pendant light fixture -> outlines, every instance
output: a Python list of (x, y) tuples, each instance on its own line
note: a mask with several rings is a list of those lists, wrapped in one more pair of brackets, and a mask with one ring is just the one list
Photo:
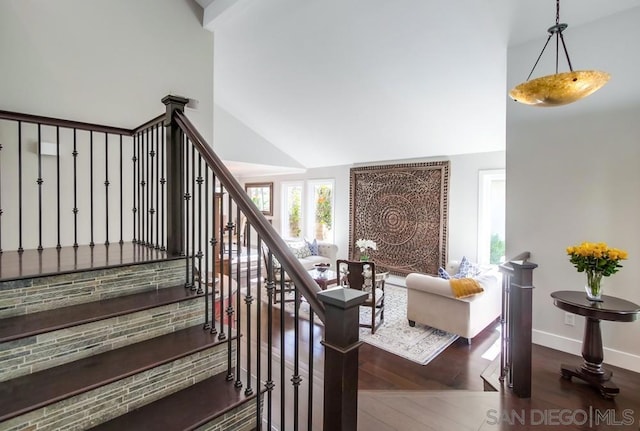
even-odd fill
[[(509, 92), (510, 97), (518, 102), (533, 106), (548, 107), (564, 105), (577, 101), (593, 93), (605, 85), (610, 78), (608, 73), (595, 70), (584, 70), (574, 71), (569, 56), (563, 36), (563, 31), (569, 26), (565, 23), (560, 23), (560, 0), (556, 0), (556, 24), (548, 29), (549, 36), (528, 77), (526, 82), (519, 84)], [(556, 39), (556, 54), (555, 61), (556, 73), (531, 80), (529, 79), (533, 73), (549, 42), (554, 35)], [(561, 41), (570, 72), (558, 73), (559, 45)]]

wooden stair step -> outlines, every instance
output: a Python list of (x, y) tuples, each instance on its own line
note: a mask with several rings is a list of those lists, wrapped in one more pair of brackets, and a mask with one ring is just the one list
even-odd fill
[(170, 304), (199, 296), (182, 285), (106, 299), (44, 311), (2, 319), (0, 327), (0, 342), (5, 342), (84, 324)]
[(0, 422), (53, 403), (88, 391), (206, 349), (221, 343), (216, 336), (198, 326), (194, 326), (165, 335), (48, 369), (0, 383)]
[(182, 390), (109, 421), (91, 429), (95, 431), (121, 431), (126, 430), (147, 431), (180, 431), (193, 430), (226, 413), (236, 407), (256, 397), (255, 393), (249, 396), (245, 395), (245, 388), (236, 388), (233, 381), (226, 381), (226, 373), (221, 373)]

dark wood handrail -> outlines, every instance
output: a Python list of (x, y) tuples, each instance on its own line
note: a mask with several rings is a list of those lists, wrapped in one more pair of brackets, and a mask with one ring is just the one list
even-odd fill
[(203, 137), (188, 119), (182, 111), (176, 110), (174, 114), (176, 122), (202, 156), (205, 162), (212, 170), (238, 206), (245, 215), (250, 225), (257, 231), (286, 270), (289, 276), (321, 320), (325, 322), (325, 312), (324, 305), (318, 300), (317, 295), (322, 290), (300, 263), (290, 252), (285, 242), (264, 217), (222, 161), (214, 152)]
[(514, 270), (512, 266), (511, 267), (511, 262), (527, 262), (530, 257), (530, 251), (526, 251), (521, 253), (499, 265), (499, 270), (504, 273), (512, 274)]
[(142, 124), (131, 131), (133, 135), (134, 134), (161, 123), (164, 121), (166, 115), (164, 114), (160, 114), (160, 115)]
[(127, 129), (104, 125), (68, 120), (42, 116), (0, 110), (0, 119), (19, 121), (30, 123), (74, 129), (92, 131), (128, 136), (132, 136), (136, 129)]

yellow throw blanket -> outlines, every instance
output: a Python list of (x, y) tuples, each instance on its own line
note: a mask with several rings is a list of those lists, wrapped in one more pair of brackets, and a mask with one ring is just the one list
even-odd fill
[(453, 279), (449, 279), (452, 292), (455, 298), (463, 298), (471, 296), (484, 291), (479, 282), (472, 278), (467, 278)]

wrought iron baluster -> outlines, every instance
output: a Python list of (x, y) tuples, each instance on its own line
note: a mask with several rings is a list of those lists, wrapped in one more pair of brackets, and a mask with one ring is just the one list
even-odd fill
[(120, 198), (119, 200), (120, 204), (119, 211), (120, 217), (119, 215), (120, 221), (120, 236), (119, 243), (123, 245), (123, 222), (124, 224), (123, 217), (124, 219), (123, 210), (124, 212), (123, 203), (123, 136), (121, 133), (119, 136), (119, 184)]
[(137, 150), (138, 154), (138, 204), (139, 244), (145, 245), (144, 217), (144, 199), (143, 201), (144, 193), (144, 145), (143, 147), (144, 140), (144, 136), (143, 132), (140, 132), (139, 139), (139, 145)]
[(138, 210), (137, 201), (137, 197), (139, 200), (138, 186), (139, 178), (138, 167), (137, 163), (138, 159), (139, 133), (134, 134), (133, 147), (133, 154), (132, 158), (133, 168), (133, 194), (132, 192), (133, 202), (132, 212), (133, 218), (133, 243), (138, 243), (140, 234), (139, 229), (137, 222), (138, 217), (137, 216)]
[[(262, 343), (261, 328), (262, 320), (261, 312), (262, 306), (261, 302), (263, 294), (263, 290), (262, 261), (263, 257), (262, 246), (262, 241), (260, 236), (258, 233), (256, 246), (257, 256), (257, 295), (256, 318), (257, 323), (256, 338), (256, 380), (258, 387), (256, 399), (256, 411), (260, 412), (264, 399), (260, 388), (262, 375), (261, 371), (262, 367)], [(255, 429), (262, 429), (262, 415), (258, 414), (256, 417), (256, 425)]]
[(72, 211), (74, 215), (74, 243), (73, 247), (76, 248), (78, 247), (78, 212), (79, 212), (77, 204), (77, 159), (78, 155), (77, 146), (77, 129), (73, 128), (73, 150), (72, 154), (73, 158), (73, 197), (74, 205)]
[[(284, 388), (285, 388), (285, 374), (286, 370), (285, 365), (285, 360), (280, 360), (280, 380), (279, 384), (280, 390), (280, 430), (285, 431), (286, 419), (286, 396)], [(286, 275), (283, 267), (281, 265), (278, 271), (279, 271), (280, 305), (281, 305), (280, 320), (280, 328), (285, 328), (285, 313), (283, 312), (285, 305), (285, 279)], [(280, 330), (280, 340), (281, 358), (285, 358), (285, 331)]]
[(56, 193), (57, 197), (56, 202), (57, 224), (57, 243), (56, 247), (58, 250), (61, 249), (61, 223), (60, 194), (60, 133), (59, 126), (56, 126), (56, 175), (57, 179), (56, 184)]
[(90, 131), (90, 179), (89, 183), (90, 191), (90, 242), (89, 244), (91, 248), (95, 245), (94, 240), (94, 190), (93, 192), (94, 184), (94, 175), (93, 164), (94, 156), (93, 158), (94, 148), (93, 135), (93, 131)]
[[(291, 380), (293, 387), (293, 425), (294, 431), (298, 431), (299, 427), (299, 389), (302, 378), (300, 375), (300, 369), (299, 364), (300, 360), (299, 349), (299, 327), (300, 319), (299, 312), (300, 296), (298, 288), (294, 286), (294, 306), (295, 304), (294, 313), (294, 368)], [(309, 406), (310, 409), (313, 406)]]
[(224, 194), (224, 188), (220, 184), (221, 193), (220, 191), (219, 208), (219, 217), (218, 238), (220, 238), (219, 253), (219, 258), (220, 272), (219, 270), (220, 287), (219, 291), (220, 297), (218, 301), (219, 303), (219, 308), (220, 332), (218, 336), (218, 340), (225, 340), (227, 339), (224, 328), (224, 318), (225, 314), (224, 305), (224, 296), (227, 279), (224, 275), (225, 269), (223, 243), (224, 245), (224, 232), (226, 227), (223, 222), (224, 208), (224, 200), (222, 197)]
[(22, 207), (23, 209), (22, 200), (23, 202), (22, 181), (23, 176), (22, 173), (22, 122), (18, 120), (18, 234), (19, 238), (18, 247), (18, 252), (21, 253), (24, 251), (23, 246), (22, 236), (23, 214)]
[(155, 172), (155, 179), (158, 183), (156, 186), (156, 196), (155, 213), (156, 231), (156, 235), (155, 248), (160, 250), (160, 233), (159, 235), (160, 225), (159, 219), (160, 205), (159, 195), (160, 193), (160, 165), (159, 167), (160, 158), (159, 154), (160, 150), (160, 124), (156, 124), (155, 149), (155, 159), (156, 163)]
[(308, 399), (307, 403), (308, 407), (307, 428), (310, 431), (313, 427), (313, 386), (314, 378), (313, 380), (314, 372), (314, 312), (312, 307), (309, 307), (309, 347), (308, 380)]
[(189, 178), (191, 174), (190, 171), (188, 152), (189, 139), (183, 134), (182, 139), (184, 159), (185, 173), (183, 181), (185, 185), (184, 203), (185, 217), (185, 250), (185, 288), (191, 288), (193, 287), (190, 281), (189, 275), (190, 267), (190, 258), (189, 254), (190, 248), (190, 240), (189, 236), (190, 226), (189, 222), (190, 218), (189, 209), (189, 203), (192, 197), (189, 191), (189, 187), (190, 183)]
[(165, 233), (166, 231), (164, 219), (165, 215), (165, 186), (166, 182), (165, 171), (165, 132), (163, 127), (160, 134), (161, 138), (161, 144), (159, 150), (161, 154), (161, 171), (160, 186), (161, 190), (160, 194), (161, 202), (159, 210), (160, 210), (161, 237), (160, 244), (160, 248), (162, 251), (166, 251), (165, 240)]
[[(211, 248), (212, 264), (211, 274), (212, 272), (211, 313), (211, 334), (217, 334), (215, 312), (216, 314), (215, 306), (217, 286), (217, 282), (218, 268), (216, 264), (217, 260), (216, 247), (218, 241), (216, 237), (216, 226), (215, 222), (219, 209), (215, 190), (216, 178), (215, 173), (211, 171), (212, 197), (212, 210), (214, 222), (212, 226), (212, 231), (213, 235), (210, 239), (208, 243)], [(209, 222), (208, 211), (209, 205), (205, 205), (207, 221), (205, 225), (206, 231), (206, 237), (209, 238)], [(208, 189), (209, 183), (209, 174), (210, 170), (207, 167), (206, 184), (206, 189), (207, 200), (209, 197), (209, 193)], [(205, 265), (208, 265), (208, 256), (205, 260)], [(206, 278), (208, 282), (209, 273), (207, 272)], [(206, 250), (210, 250), (208, 246)]]
[[(247, 386), (244, 394), (248, 396), (253, 395), (252, 382), (251, 383), (252, 377), (252, 351), (251, 347), (252, 343), (252, 329), (251, 308), (254, 298), (252, 294), (252, 283), (250, 258), (251, 242), (250, 229), (247, 228), (246, 241), (246, 254), (247, 258), (246, 279), (246, 287), (247, 293), (245, 297), (246, 311), (246, 344), (247, 348), (246, 355), (246, 376)], [(256, 289), (259, 282), (259, 276), (256, 280)]]
[(150, 194), (151, 188), (150, 173), (150, 169), (152, 165), (150, 158), (150, 145), (151, 145), (149, 133), (149, 128), (145, 128), (145, 150), (144, 154), (145, 162), (145, 219), (146, 217), (145, 226), (145, 245), (152, 246), (152, 241), (151, 234), (152, 230), (151, 223), (151, 209)]
[(149, 156), (150, 157), (149, 170), (149, 195), (150, 197), (149, 206), (150, 204), (149, 213), (150, 240), (149, 245), (158, 248), (157, 241), (157, 236), (154, 240), (154, 223), (156, 208), (154, 205), (154, 201), (155, 167), (154, 162), (156, 154), (155, 148), (157, 132), (157, 126), (156, 128), (156, 134), (152, 128), (151, 130)]
[[(227, 349), (227, 374), (226, 378), (229, 382), (235, 378), (232, 370), (232, 326), (234, 312), (233, 303), (233, 294), (232, 287), (233, 283), (231, 270), (232, 254), (231, 247), (228, 247), (227, 254), (228, 260), (227, 283), (227, 311), (226, 309), (227, 316), (227, 326), (229, 333)], [(228, 206), (227, 206), (229, 217), (229, 221), (227, 225), (227, 244), (231, 244), (233, 227), (233, 223), (231, 220), (233, 202), (230, 193), (228, 196)], [(236, 329), (236, 338), (237, 336), (237, 328)]]
[[(203, 222), (208, 224), (208, 220), (203, 220), (202, 209), (202, 187), (204, 180), (202, 176), (202, 157), (198, 152), (198, 176), (196, 181), (198, 185), (198, 251), (196, 256), (198, 261), (197, 266), (199, 274), (203, 270), (202, 263), (203, 254), (202, 243), (202, 236)], [(202, 294), (202, 287), (200, 281), (198, 285), (197, 293)], [(205, 277), (207, 276), (205, 273)], [(195, 222), (195, 216), (194, 219)]]
[(38, 152), (38, 176), (37, 180), (38, 188), (38, 234), (39, 240), (37, 250), (41, 251), (43, 250), (42, 241), (42, 185), (44, 181), (42, 177), (42, 165), (41, 142), (41, 125), (39, 122), (37, 126), (38, 134), (38, 144), (37, 148)]
[[(214, 327), (214, 316), (210, 316), (212, 317), (211, 323), (209, 323), (209, 273), (209, 240), (208, 242), (209, 234), (209, 171), (207, 166), (205, 163), (204, 190), (204, 235), (205, 239), (204, 256), (204, 273), (201, 265), (200, 270), (200, 278), (199, 283), (200, 287), (203, 282), (205, 286), (204, 292), (205, 298), (205, 320), (203, 328), (206, 329), (210, 329)], [(215, 291), (215, 275), (214, 273), (212, 289)]]
[(109, 188), (110, 184), (109, 179), (109, 167), (108, 156), (109, 152), (108, 141), (108, 135), (105, 131), (104, 137), (105, 135), (105, 179), (104, 183), (105, 189), (105, 245), (109, 246)]
[(141, 183), (142, 203), (141, 208), (143, 245), (149, 245), (148, 226), (149, 209), (148, 202), (148, 129), (145, 129), (142, 133), (141, 165), (141, 175), (142, 179)]
[[(240, 208), (236, 204), (235, 230), (236, 242), (237, 242), (236, 249), (236, 281), (238, 288), (241, 279), (241, 252), (238, 240), (239, 236), (240, 216)], [(241, 319), (241, 310), (242, 312), (240, 290), (237, 288), (236, 295), (236, 317), (237, 333), (239, 330)], [(241, 336), (236, 336), (236, 364), (241, 364)], [(243, 386), (241, 379), (241, 366), (236, 366), (236, 376), (235, 387), (239, 388)], [(247, 266), (250, 266), (247, 258)], [(247, 278), (247, 282), (251, 279)], [(250, 292), (250, 285), (248, 289)], [(230, 232), (230, 238), (232, 233)]]
[[(189, 139), (187, 138), (188, 145), (191, 149), (191, 188), (193, 196), (191, 202), (191, 210), (193, 221), (191, 228), (191, 242), (192, 246), (190, 259), (191, 263), (191, 272), (192, 276), (191, 285), (191, 290), (197, 290), (193, 281), (193, 275), (195, 271), (196, 261), (196, 255), (195, 248), (196, 244), (195, 237), (195, 226), (196, 216), (195, 212), (196, 206), (195, 208), (196, 182), (195, 159), (195, 146), (191, 143)], [(188, 229), (186, 234), (189, 235)]]
[[(273, 255), (270, 249), (268, 252), (267, 275), (268, 279), (267, 286), (267, 296), (268, 300), (267, 317), (267, 379), (265, 384), (265, 388), (267, 392), (267, 430), (272, 430), (273, 390), (275, 386), (273, 379), (273, 310), (275, 290)], [(283, 354), (280, 358), (284, 358)]]

